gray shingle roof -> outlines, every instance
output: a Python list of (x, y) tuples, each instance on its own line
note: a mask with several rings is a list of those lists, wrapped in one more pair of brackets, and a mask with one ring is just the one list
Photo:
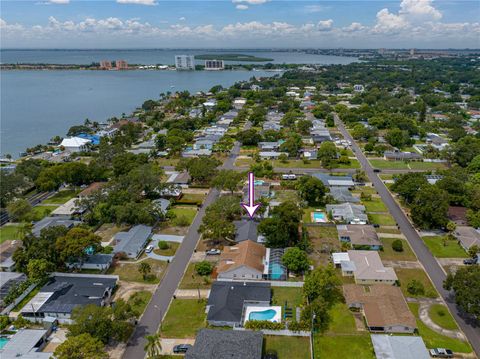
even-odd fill
[(417, 336), (401, 336), (379, 335), (376, 334), (371, 336), (372, 341), (376, 356), (377, 359), (426, 359), (430, 358), (428, 351), (421, 337)]
[(271, 294), (270, 283), (248, 282), (237, 282), (215, 281), (212, 286), (207, 304), (210, 308), (207, 317), (207, 321), (213, 321), (240, 322), (241, 320), (243, 307), (245, 301), (255, 301), (270, 302), (271, 298)]
[(356, 203), (360, 201), (357, 197), (353, 196), (351, 192), (347, 188), (343, 187), (331, 187), (330, 190), (330, 194), (336, 201), (341, 202), (347, 202)]
[(46, 217), (36, 223), (35, 224), (32, 230), (32, 232), (35, 236), (39, 236), (40, 234), (43, 229), (55, 226), (63, 226), (67, 228), (70, 228), (74, 226), (77, 222), (73, 220), (70, 219), (70, 217), (59, 216), (57, 217)]
[(247, 240), (251, 240), (257, 242), (258, 234), (257, 232), (258, 222), (251, 220), (242, 220), (238, 221), (234, 221), (233, 223), (236, 229), (235, 238), (236, 243)]
[(223, 330), (201, 329), (196, 338), (195, 345), (187, 351), (185, 359), (262, 359), (262, 354), (263, 336), (261, 332), (233, 330)]
[(127, 232), (120, 232), (115, 235), (114, 240), (118, 243), (115, 245), (114, 252), (119, 254), (120, 252), (137, 254), (140, 252), (150, 236), (152, 231), (152, 227), (144, 225), (136, 225)]

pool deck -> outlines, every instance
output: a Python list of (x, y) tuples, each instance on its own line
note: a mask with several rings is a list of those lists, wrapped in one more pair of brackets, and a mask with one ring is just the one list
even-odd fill
[(275, 315), (270, 319), (264, 319), (270, 321), (280, 323), (281, 321), (281, 313), (282, 311), (281, 306), (247, 306), (245, 310), (245, 316), (244, 323), (248, 321), (251, 313), (260, 312), (264, 312), (269, 310), (273, 310), (275, 311)]

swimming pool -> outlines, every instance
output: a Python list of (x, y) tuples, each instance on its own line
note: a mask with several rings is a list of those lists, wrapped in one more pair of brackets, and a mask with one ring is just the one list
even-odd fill
[(281, 306), (270, 306), (266, 307), (262, 306), (247, 306), (245, 309), (245, 313), (244, 322), (251, 320), (264, 320), (274, 322), (281, 322)]
[(255, 180), (254, 183), (254, 185), (259, 186), (259, 185), (263, 185), (265, 182), (262, 180)]
[(4, 349), (2, 348), (7, 344), (10, 339), (6, 337), (0, 337), (0, 349)]
[(312, 212), (312, 221), (315, 223), (326, 223), (327, 221), (327, 220), (326, 216), (324, 212)]
[(270, 266), (270, 272), (271, 270), (270, 277), (273, 280), (281, 280), (284, 275), (284, 270), (282, 265), (278, 263), (272, 263)]

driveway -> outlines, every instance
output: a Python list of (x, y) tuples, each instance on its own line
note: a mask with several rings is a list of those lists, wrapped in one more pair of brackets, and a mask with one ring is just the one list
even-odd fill
[(437, 261), (421, 239), (418, 233), (392, 196), (380, 178), (376, 174), (365, 156), (352, 137), (345, 128), (339, 117), (335, 114), (335, 122), (343, 136), (352, 142), (352, 146), (361, 165), (364, 170), (399, 226), (402, 232), (406, 237), (412, 249), (423, 266), (435, 287), (446, 303), (455, 319), (468, 339), (477, 355), (480, 355), (480, 331), (478, 323), (474, 323), (470, 320), (461, 316), (452, 297), (453, 293), (443, 289), (443, 282), (446, 278), (446, 275)]

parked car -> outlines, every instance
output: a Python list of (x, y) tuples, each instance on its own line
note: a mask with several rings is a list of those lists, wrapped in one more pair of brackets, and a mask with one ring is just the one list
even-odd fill
[(294, 174), (283, 174), (282, 177), (283, 180), (296, 180), (296, 175)]
[(263, 355), (263, 359), (278, 359), (278, 355), (276, 351), (274, 350), (267, 350), (264, 356)]
[(375, 173), (380, 173), (381, 171), (381, 169), (378, 169), (376, 168), (372, 171)]
[(151, 253), (153, 250), (154, 249), (152, 245), (148, 245), (150, 246), (147, 246), (145, 252), (147, 253)]
[(188, 349), (192, 348), (192, 345), (188, 344), (179, 344), (173, 347), (173, 353), (177, 354), (180, 353), (185, 353), (189, 350)]
[(218, 249), (211, 249), (206, 251), (206, 255), (220, 255), (221, 253), (222, 252)]
[(466, 265), (473, 265), (478, 263), (478, 257), (474, 258), (469, 258), (464, 260), (463, 263)]
[(449, 349), (441, 348), (436, 348), (434, 349), (430, 349), (430, 356), (436, 358), (453, 358), (454, 356), (453, 352)]

